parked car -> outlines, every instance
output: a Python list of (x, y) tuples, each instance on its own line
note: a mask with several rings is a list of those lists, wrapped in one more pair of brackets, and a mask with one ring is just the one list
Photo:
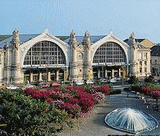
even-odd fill
[(126, 78), (127, 83), (130, 79), (129, 77), (126, 77)]
[(117, 81), (120, 81), (121, 79), (122, 78), (117, 78)]
[(34, 85), (28, 84), (23, 88), (34, 88)]
[(42, 82), (39, 84), (40, 88), (47, 88), (51, 86), (49, 85), (51, 84)]
[(57, 83), (52, 83), (52, 87), (59, 87), (61, 85)]
[(76, 85), (83, 85), (84, 83), (85, 82), (81, 80), (77, 80), (76, 83)]
[(117, 79), (116, 78), (112, 78), (108, 81), (111, 83), (113, 83), (117, 82)]
[(7, 89), (14, 90), (19, 89), (19, 87), (12, 85), (10, 85), (6, 87)]
[(107, 82), (107, 79), (103, 78), (101, 78), (100, 81), (103, 82)]
[(86, 84), (93, 84), (94, 82), (90, 80), (88, 80), (87, 79)]

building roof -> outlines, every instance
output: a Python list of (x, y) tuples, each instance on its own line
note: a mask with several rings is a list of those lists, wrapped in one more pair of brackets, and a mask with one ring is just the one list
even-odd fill
[[(100, 35), (98, 36), (90, 36), (91, 44), (96, 42), (101, 39), (105, 37), (107, 35)], [(84, 38), (84, 36), (76, 36), (76, 39), (78, 43), (82, 43)], [(69, 38), (65, 40), (64, 41), (64, 42), (69, 43)]]
[[(39, 35), (40, 34), (21, 34), (19, 35), (20, 39), (21, 44), (22, 43), (26, 42), (35, 37)], [(12, 40), (12, 35), (8, 36), (3, 35), (3, 36), (0, 37), (4, 37), (6, 38), (2, 38), (4, 39), (0, 41), (0, 47), (4, 47), (4, 44), (5, 46), (7, 42), (9, 46)]]
[(151, 48), (151, 56), (160, 56), (160, 43), (156, 45)]
[[(0, 46), (1, 48), (4, 47), (4, 44), (5, 46), (8, 41), (9, 46), (12, 40), (12, 35), (0, 35)], [(21, 34), (19, 35), (21, 44), (26, 42), (32, 39), (33, 38), (34, 38), (40, 34)], [(104, 35), (100, 36), (92, 36), (90, 37), (91, 41), (91, 43), (92, 43), (96, 42), (106, 36)], [(69, 43), (69, 36), (55, 36), (58, 38), (67, 43)], [(78, 43), (82, 43), (83, 41), (84, 36), (76, 36), (77, 41)]]
[(148, 49), (146, 47), (139, 43), (135, 43), (135, 45), (133, 45), (137, 48), (142, 49)]
[(13, 35), (0, 35), (0, 41), (2, 41), (12, 36)]
[[(141, 42), (146, 39), (135, 39), (135, 41), (140, 43)], [(129, 39), (125, 39), (124, 42), (128, 43)]]
[[(0, 35), (0, 48), (4, 47), (4, 45), (6, 45), (7, 41), (9, 46), (12, 40), (12, 35)], [(40, 34), (21, 34), (19, 35), (21, 44), (26, 42), (34, 38)], [(58, 38), (62, 40), (63, 41), (67, 39), (68, 38), (70, 37), (68, 36), (55, 36)]]

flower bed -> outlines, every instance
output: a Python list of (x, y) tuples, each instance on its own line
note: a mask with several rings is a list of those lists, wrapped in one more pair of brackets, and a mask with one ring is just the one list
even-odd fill
[(98, 103), (100, 103), (104, 101), (105, 97), (105, 95), (107, 95), (110, 93), (109, 88), (107, 85), (102, 85), (104, 86), (85, 88), (87, 87), (77, 87), (69, 86), (65, 88), (56, 88), (52, 90), (36, 90), (31, 88), (27, 88), (25, 91), (26, 96), (27, 95), (29, 95), (34, 99), (41, 100), (42, 102), (46, 101), (57, 108), (58, 109), (64, 110), (67, 111), (68, 115), (73, 118), (77, 118), (82, 114), (80, 113), (85, 113), (87, 112), (94, 106)]
[(150, 83), (142, 83), (144, 84), (140, 83), (142, 84), (139, 83), (137, 84), (133, 84), (131, 87), (132, 90), (136, 90), (138, 92), (143, 94), (148, 95), (155, 99), (159, 99), (160, 97), (160, 86)]
[(34, 99), (31, 98), (31, 96), (25, 96), (25, 95), (18, 92), (14, 92), (10, 90), (4, 90), (0, 95), (0, 103), (4, 105), (2, 105), (0, 114), (4, 117), (1, 121), (2, 124), (7, 124), (5, 128), (4, 129), (8, 134), (9, 135), (20, 136), (24, 135), (29, 136), (34, 135), (38, 136), (51, 135), (55, 134), (61, 131), (63, 127), (62, 123), (68, 123), (68, 113), (63, 110), (56, 109), (53, 106), (46, 102), (40, 102), (45, 100), (43, 99), (48, 99), (48, 97), (45, 97), (46, 91), (36, 91), (32, 89), (30, 88), (28, 92), (27, 91), (28, 95), (34, 94), (34, 91), (36, 92), (34, 96), (35, 99), (36, 97), (41, 100), (41, 101)]

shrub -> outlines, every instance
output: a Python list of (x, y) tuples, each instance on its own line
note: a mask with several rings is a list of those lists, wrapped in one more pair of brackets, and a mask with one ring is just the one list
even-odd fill
[(81, 109), (81, 107), (77, 104), (76, 104), (65, 103), (61, 105), (60, 108), (61, 109), (66, 109), (64, 110), (68, 113), (69, 117), (74, 118), (76, 117), (77, 119), (79, 117)]
[(109, 90), (110, 92), (114, 91), (113, 86), (112, 84), (107, 85), (109, 86)]
[(150, 76), (146, 77), (144, 81), (148, 83), (154, 83), (154, 78), (151, 74)]
[(77, 86), (75, 89), (75, 90), (80, 91), (86, 92), (88, 90), (86, 89), (88, 88), (84, 87)]
[(72, 98), (68, 100), (68, 103), (75, 104), (79, 104), (80, 100), (76, 98)]
[(151, 93), (153, 98), (155, 99), (159, 99), (160, 97), (160, 89), (157, 89), (152, 92)]
[(93, 95), (86, 92), (79, 92), (76, 97), (80, 100), (79, 104), (81, 108), (82, 112), (86, 112), (90, 110), (92, 106), (93, 106), (97, 103), (96, 102), (93, 97)]
[(79, 112), (86, 112), (90, 110), (95, 104), (104, 101), (105, 97), (106, 94), (107, 96), (110, 92), (110, 88), (114, 89), (113, 88), (110, 84), (110, 87), (106, 85), (102, 85), (104, 86), (92, 87), (79, 87), (67, 86), (66, 89), (61, 87), (62, 88), (57, 88), (53, 90), (36, 90), (31, 88), (27, 88), (25, 92), (25, 94), (33, 96), (32, 97), (32, 98), (43, 101), (43, 102), (46, 101), (51, 105), (58, 109), (62, 109), (66, 110), (70, 117), (74, 118), (79, 116)]
[[(4, 118), (4, 122), (8, 125), (5, 129), (9, 135), (46, 135), (50, 135), (53, 133), (59, 132), (62, 128), (56, 128), (56, 124), (55, 126), (54, 123), (58, 124), (67, 121), (67, 113), (63, 111), (56, 109), (52, 106), (46, 102), (40, 102), (39, 100), (33, 99), (32, 100), (31, 96), (26, 96), (17, 92), (12, 92), (8, 90), (5, 90), (3, 94), (0, 94), (0, 102), (4, 104), (3, 105), (1, 112), (1, 113)], [(53, 125), (50, 124), (53, 123)]]
[(97, 92), (94, 94), (93, 95), (94, 100), (96, 103), (100, 103), (104, 101), (105, 99), (105, 95), (101, 92)]
[(134, 84), (138, 83), (139, 80), (138, 79), (136, 76), (131, 76), (128, 82), (130, 84)]
[(135, 83), (137, 84), (132, 84), (131, 86), (131, 90), (138, 92), (141, 92), (141, 89), (144, 85), (141, 83)]
[(54, 106), (59, 109), (60, 109), (61, 105), (65, 104), (64, 103), (64, 101), (60, 100), (56, 100), (50, 99), (48, 102), (53, 106)]
[(106, 95), (108, 95), (110, 92), (109, 86), (105, 85), (101, 86), (94, 87), (96, 92), (101, 92), (105, 94)]
[(69, 99), (73, 97), (74, 96), (72, 96), (67, 92), (63, 93), (62, 91), (58, 91), (50, 90), (52, 91), (48, 91), (51, 98), (55, 100), (59, 99), (60, 101), (60, 99), (64, 101), (68, 101)]
[(152, 83), (146, 83), (142, 84), (144, 87), (147, 87), (151, 89), (152, 90), (154, 90), (160, 88), (160, 86)]
[(29, 95), (33, 98), (38, 100), (39, 98), (42, 102), (46, 101), (46, 100), (51, 98), (47, 90), (36, 90), (32, 88), (27, 88), (25, 92), (26, 95)]
[(141, 89), (144, 94), (151, 94), (151, 88), (146, 87), (142, 87), (142, 89)]

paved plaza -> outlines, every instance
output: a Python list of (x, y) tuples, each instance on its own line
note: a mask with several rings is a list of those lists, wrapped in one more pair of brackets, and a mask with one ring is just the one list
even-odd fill
[[(120, 94), (107, 96), (104, 103), (97, 105), (92, 111), (92, 112), (85, 116), (87, 117), (83, 118), (80, 118), (74, 125), (73, 129), (68, 129), (70, 128), (65, 129), (59, 136), (96, 136), (115, 135), (125, 135), (130, 133), (128, 133), (124, 132), (113, 129), (106, 125), (104, 121), (106, 114), (117, 108), (121, 108), (128, 107), (137, 109), (150, 114), (157, 119), (160, 124), (160, 111), (154, 111), (150, 105), (149, 105), (147, 109), (147, 105), (144, 104), (142, 100), (137, 98), (135, 94), (131, 93), (130, 93), (128, 98), (127, 95), (127, 94), (124, 90), (123, 92), (123, 88), (119, 88), (122, 89), (122, 93)], [(160, 126), (152, 131), (145, 133), (142, 134), (146, 135), (160, 135)]]

